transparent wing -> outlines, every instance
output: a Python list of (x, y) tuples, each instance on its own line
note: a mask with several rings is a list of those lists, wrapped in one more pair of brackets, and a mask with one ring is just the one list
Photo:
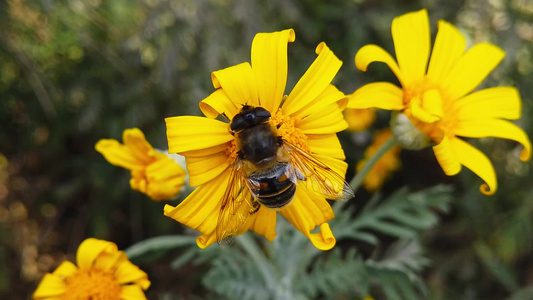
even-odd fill
[(311, 155), (300, 149), (296, 146), (284, 140), (283, 141), (283, 146), (289, 154), (291, 162), (295, 169), (296, 176), (307, 188), (325, 196), (326, 199), (333, 199), (346, 201), (354, 197), (354, 193), (349, 184), (345, 181), (344, 177), (337, 173), (332, 169)]
[(228, 245), (232, 243), (235, 235), (240, 234), (246, 221), (251, 215), (257, 211), (258, 205), (252, 197), (250, 190), (246, 184), (247, 180), (242, 169), (243, 161), (237, 158), (233, 164), (232, 172), (231, 172), (227, 187), (223, 197), (216, 229), (216, 236), (218, 244), (224, 244)]

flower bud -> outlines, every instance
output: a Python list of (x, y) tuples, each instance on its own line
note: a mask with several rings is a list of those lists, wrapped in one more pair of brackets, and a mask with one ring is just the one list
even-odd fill
[(428, 147), (433, 146), (434, 142), (425, 134), (417, 128), (405, 114), (401, 112), (393, 112), (390, 122), (391, 129), (393, 133), (393, 136), (397, 139), (398, 143), (402, 148), (410, 150), (419, 150)]

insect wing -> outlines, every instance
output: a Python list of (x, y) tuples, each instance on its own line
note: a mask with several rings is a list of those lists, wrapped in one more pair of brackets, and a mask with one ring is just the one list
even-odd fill
[(228, 245), (232, 243), (235, 235), (239, 234), (241, 232), (246, 221), (251, 214), (250, 212), (253, 207), (252, 198), (250, 190), (246, 184), (246, 180), (242, 168), (242, 160), (236, 159), (233, 165), (226, 191), (223, 196), (217, 223), (216, 232), (216, 238), (218, 243)]
[(349, 184), (345, 181), (344, 177), (339, 174), (325, 164), (296, 146), (284, 140), (283, 144), (290, 156), (291, 162), (295, 168), (296, 176), (307, 188), (323, 195), (328, 199), (342, 200), (346, 201), (354, 197), (354, 193)]

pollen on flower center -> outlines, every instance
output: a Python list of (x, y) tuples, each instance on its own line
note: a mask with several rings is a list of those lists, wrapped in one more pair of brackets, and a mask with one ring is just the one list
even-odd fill
[(121, 288), (112, 271), (106, 271), (92, 268), (88, 270), (80, 270), (71, 277), (66, 278), (66, 283), (67, 287), (66, 291), (63, 295), (62, 300), (119, 300), (120, 296)]
[(295, 120), (290, 117), (283, 114), (279, 108), (271, 119), (275, 126), (278, 128), (277, 133), (285, 140), (303, 150), (308, 153), (311, 153), (307, 142), (307, 137), (300, 129), (295, 126)]
[(443, 89), (439, 86), (430, 82), (425, 76), (423, 79), (418, 82), (413, 83), (408, 86), (404, 87), (403, 101), (407, 108), (405, 111), (406, 115), (412, 120), (419, 129), (438, 143), (442, 140), (443, 135), (454, 136), (454, 127), (456, 123), (456, 113), (453, 107), (453, 100), (448, 97)]
[(229, 146), (225, 149), (225, 153), (228, 158), (227, 157), (227, 161), (232, 162), (237, 158), (238, 154), (238, 148), (237, 150), (235, 139), (234, 139), (230, 141)]

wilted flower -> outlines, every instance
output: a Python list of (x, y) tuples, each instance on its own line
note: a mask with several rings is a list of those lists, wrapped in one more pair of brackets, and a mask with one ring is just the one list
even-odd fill
[[(402, 111), (397, 117), (409, 119), (416, 129), (426, 135), (433, 144), (433, 149), (439, 163), (447, 175), (454, 175), (460, 172), (462, 166), (469, 168), (486, 182), (481, 187), (481, 191), (486, 194), (493, 194), (497, 188), (496, 175), (491, 162), (484, 154), (459, 137), (481, 138), (486, 137), (497, 137), (515, 140), (525, 147), (520, 156), (524, 162), (530, 159), (531, 142), (523, 130), (507, 120), (518, 120), (521, 115), (521, 100), (518, 91), (512, 87), (496, 87), (472, 92), (501, 61), (505, 54), (501, 49), (488, 43), (477, 44), (465, 52), (465, 39), (455, 27), (441, 19), (438, 24), (438, 32), (430, 60), (430, 32), (428, 16), (426, 9), (396, 17), (392, 24), (392, 32), (396, 53), (397, 63), (385, 50), (375, 45), (366, 45), (356, 53), (355, 62), (358, 69), (365, 71), (370, 63), (377, 61), (386, 63), (400, 81), (402, 89), (388, 82), (378, 82), (365, 85), (350, 96), (349, 108), (364, 108), (375, 107), (383, 109)], [(406, 145), (405, 141), (413, 141), (422, 146), (428, 146), (422, 140), (409, 133), (401, 132), (393, 128), (394, 134), (401, 136), (397, 139), (408, 148), (414, 148), (414, 145)]]
[(113, 139), (102, 139), (98, 141), (95, 147), (111, 164), (127, 169), (131, 171), (130, 187), (134, 190), (140, 191), (155, 200), (167, 200), (176, 196), (180, 191), (185, 182), (185, 178), (186, 174), (182, 167), (178, 164), (166, 154), (155, 150), (146, 140), (142, 131), (136, 128), (126, 129), (123, 134), (123, 144)]

